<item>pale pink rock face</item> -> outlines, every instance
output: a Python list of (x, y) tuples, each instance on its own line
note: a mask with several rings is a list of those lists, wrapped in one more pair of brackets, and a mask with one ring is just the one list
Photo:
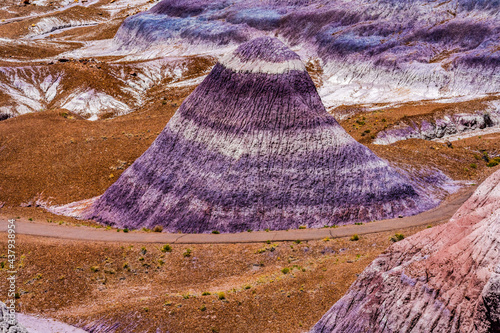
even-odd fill
[(313, 332), (500, 332), (500, 170), (483, 183), (447, 224), (428, 229), (393, 245), (369, 265), (347, 292), (323, 317), (313, 328)]

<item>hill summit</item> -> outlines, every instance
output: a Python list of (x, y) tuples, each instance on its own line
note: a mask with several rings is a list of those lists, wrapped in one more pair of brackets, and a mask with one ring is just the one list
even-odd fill
[(431, 207), (434, 202), (416, 191), (409, 181), (372, 152), (352, 138), (325, 109), (313, 83), (298, 55), (275, 38), (263, 37), (244, 43), (214, 66), (211, 72), (184, 102), (149, 149), (128, 168), (121, 176), (90, 208), (84, 216), (113, 226), (133, 228), (161, 226), (167, 231), (198, 232), (232, 232), (252, 230), (296, 228), (301, 225), (313, 227), (379, 219), (414, 214)]

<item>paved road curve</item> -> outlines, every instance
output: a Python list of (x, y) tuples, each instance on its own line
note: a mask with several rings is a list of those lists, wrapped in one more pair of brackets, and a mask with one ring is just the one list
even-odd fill
[[(208, 243), (245, 243), (273, 241), (314, 240), (329, 237), (336, 238), (350, 236), (354, 234), (360, 235), (401, 229), (411, 227), (440, 223), (448, 221), (462, 204), (468, 199), (476, 187), (469, 187), (451, 196), (438, 207), (414, 216), (372, 222), (361, 225), (350, 225), (337, 228), (309, 229), (283, 231), (257, 232), (245, 232), (233, 234), (182, 234), (160, 233), (136, 231), (125, 233), (114, 230), (95, 229), (91, 227), (50, 224), (44, 221), (28, 221), (25, 217), (16, 221), (16, 233), (36, 236), (89, 241), (118, 242), (199, 244)], [(6, 232), (8, 216), (0, 213), (0, 232)]]

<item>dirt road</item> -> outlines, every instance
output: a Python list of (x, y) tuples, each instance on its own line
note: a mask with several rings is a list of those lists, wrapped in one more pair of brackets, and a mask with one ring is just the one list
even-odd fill
[[(117, 242), (157, 243), (186, 244), (221, 243), (245, 243), (275, 241), (313, 240), (328, 237), (336, 238), (350, 236), (354, 234), (360, 235), (401, 229), (418, 226), (436, 224), (448, 221), (456, 211), (470, 196), (477, 187), (468, 187), (451, 196), (436, 208), (414, 216), (372, 222), (361, 225), (349, 225), (336, 228), (308, 229), (281, 231), (271, 231), (245, 232), (233, 234), (180, 234), (133, 231), (127, 233), (119, 232), (114, 229), (110, 230), (100, 229), (84, 226), (63, 225), (51, 224), (44, 221), (28, 221), (25, 217), (15, 221), (16, 233), (36, 236), (90, 241)], [(0, 232), (6, 232), (9, 217), (0, 212)]]

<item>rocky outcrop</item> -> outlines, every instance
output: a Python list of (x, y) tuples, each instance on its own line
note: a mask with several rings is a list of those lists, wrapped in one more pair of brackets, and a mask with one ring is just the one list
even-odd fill
[(0, 332), (5, 333), (28, 333), (28, 329), (27, 331), (21, 324), (20, 325), (15, 317), (14, 320), (13, 320), (7, 307), (5, 303), (1, 302), (0, 303)]
[(500, 170), (483, 183), (447, 224), (428, 229), (393, 245), (369, 265), (347, 292), (323, 317), (310, 332), (500, 332)]
[(479, 111), (475, 113), (458, 113), (430, 119), (404, 121), (392, 128), (379, 132), (373, 142), (375, 144), (387, 145), (398, 141), (410, 139), (421, 139), (425, 140), (446, 139), (452, 141), (458, 139), (461, 134), (468, 135), (481, 135), (481, 130), (498, 128), (500, 132), (500, 109), (498, 103), (492, 103), (493, 106), (484, 111)]
[[(90, 120), (96, 120), (102, 117), (120, 116), (129, 113), (146, 105), (153, 98), (150, 94), (158, 84), (162, 84), (168, 89), (170, 85), (184, 83), (188, 85), (197, 84), (188, 82), (192, 78), (188, 73), (196, 66), (198, 75), (207, 74), (214, 61), (206, 59), (159, 59), (134, 64), (128, 63), (113, 64), (109, 65), (94, 59), (69, 60), (61, 57), (59, 63), (49, 66), (12, 66), (0, 67), (0, 90), (5, 98), (0, 104), (0, 121), (13, 117), (33, 112), (56, 108), (62, 108)], [(86, 79), (93, 72), (98, 72), (100, 76), (105, 77), (107, 84), (103, 86), (99, 80), (90, 80)]]
[(348, 135), (332, 116), (327, 113), (300, 58), (277, 39), (265, 37), (241, 45), (235, 52), (218, 63), (207, 77), (184, 102), (151, 147), (96, 201), (84, 216), (113, 226), (134, 228), (162, 225), (167, 231), (206, 232), (217, 230), (223, 232), (252, 230), (297, 228), (301, 225), (316, 227), (414, 214), (433, 206), (437, 203), (416, 191), (408, 179), (397, 172), (375, 154)]

